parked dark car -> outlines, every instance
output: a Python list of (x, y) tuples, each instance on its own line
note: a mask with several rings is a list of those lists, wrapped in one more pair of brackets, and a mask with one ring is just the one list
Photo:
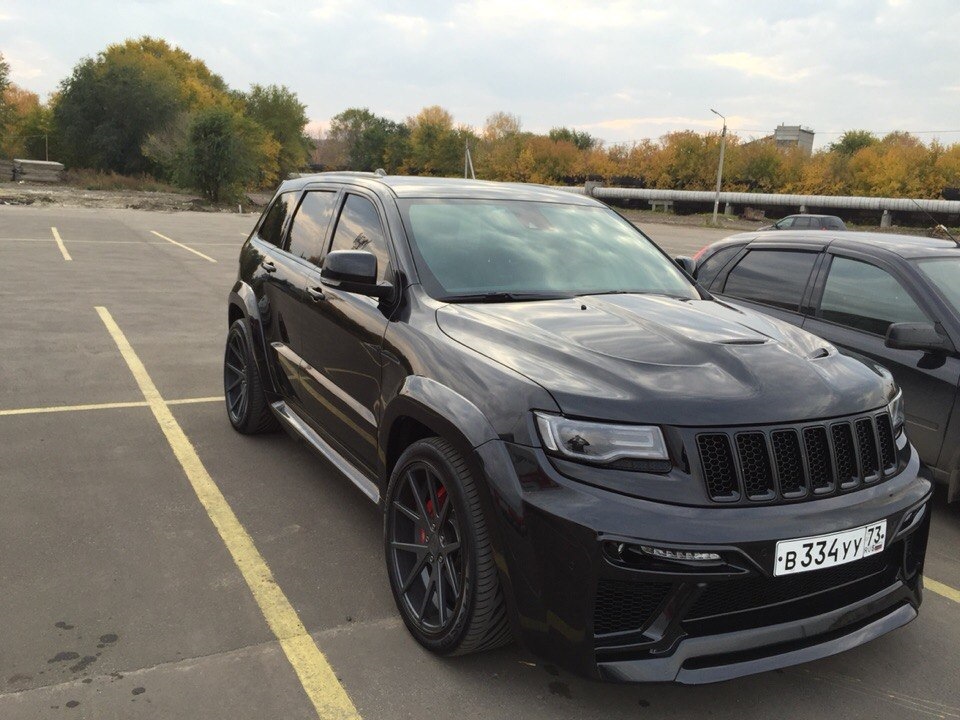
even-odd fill
[(325, 456), (383, 511), (386, 569), (399, 612), (416, 641), (439, 654), (466, 653), (521, 639), (531, 650), (574, 671), (610, 680), (710, 682), (823, 657), (870, 640), (912, 620), (919, 610), (931, 484), (917, 476), (918, 460), (902, 431), (898, 388), (887, 371), (848, 357), (791, 324), (714, 301), (636, 228), (596, 200), (539, 186), (341, 173), (285, 181), (241, 250), (239, 278), (230, 293), (224, 379), (229, 420), (238, 431), (252, 434), (281, 425)]
[(831, 230), (835, 231), (847, 229), (842, 219), (836, 216), (828, 215), (797, 214), (785, 217), (773, 224), (760, 228), (761, 231), (780, 230)]
[(873, 233), (826, 234), (817, 232), (789, 232), (775, 236), (744, 233), (720, 241), (702, 250), (694, 273), (700, 284), (714, 293), (783, 319), (825, 339), (846, 351), (865, 356), (887, 367), (903, 390), (907, 433), (928, 471), (937, 481), (948, 484), (950, 501), (960, 498), (960, 353), (960, 248), (953, 240)]

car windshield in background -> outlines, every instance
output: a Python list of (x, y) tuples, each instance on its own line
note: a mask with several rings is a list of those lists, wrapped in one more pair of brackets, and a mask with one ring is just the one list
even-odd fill
[(960, 312), (960, 257), (921, 259), (917, 264), (922, 273), (931, 281), (946, 301), (952, 305), (954, 311)]
[(399, 202), (424, 286), (432, 297), (452, 301), (506, 301), (607, 293), (651, 293), (691, 298), (699, 297), (694, 288), (668, 258), (631, 225), (607, 208), (552, 203), (500, 200), (412, 199)]

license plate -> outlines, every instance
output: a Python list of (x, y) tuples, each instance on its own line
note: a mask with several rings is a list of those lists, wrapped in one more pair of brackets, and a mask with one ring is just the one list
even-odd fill
[(779, 541), (776, 546), (776, 560), (774, 575), (778, 576), (804, 572), (848, 563), (884, 551), (886, 536), (886, 519), (872, 524), (854, 529), (836, 533), (800, 539)]

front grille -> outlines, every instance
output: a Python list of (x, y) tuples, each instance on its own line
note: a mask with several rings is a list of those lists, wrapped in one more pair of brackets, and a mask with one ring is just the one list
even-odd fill
[(816, 424), (798, 427), (703, 432), (695, 436), (701, 467), (708, 494), (712, 500), (719, 502), (794, 500), (852, 489), (863, 483), (872, 483), (897, 471), (897, 451), (888, 414), (882, 413), (873, 418), (868, 416), (824, 425)]
[(896, 449), (890, 417), (886, 414), (882, 414), (876, 417), (881, 462), (884, 470), (887, 471), (896, 466)]
[(641, 630), (663, 603), (672, 587), (671, 583), (637, 583), (603, 578), (599, 580), (594, 609), (594, 635), (601, 635)]
[(889, 561), (886, 553), (879, 553), (867, 558), (831, 568), (772, 578), (755, 576), (743, 579), (736, 579), (713, 583), (708, 586), (689, 612), (686, 619), (691, 621), (721, 615), (757, 610), (764, 607), (801, 599), (871, 577), (888, 569)]
[(870, 482), (879, 478), (879, 463), (877, 442), (872, 421), (868, 419), (861, 419), (856, 421), (855, 425), (861, 472), (866, 482)]
[(697, 439), (698, 447), (708, 489), (711, 497), (717, 500), (736, 500), (739, 496), (737, 479), (728, 437), (722, 434), (701, 434)]

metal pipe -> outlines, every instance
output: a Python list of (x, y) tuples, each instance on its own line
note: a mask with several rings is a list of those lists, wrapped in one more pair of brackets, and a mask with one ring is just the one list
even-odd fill
[[(835, 209), (904, 212), (915, 212), (918, 208), (933, 213), (960, 214), (960, 201), (878, 197), (807, 195), (739, 192), (719, 192), (719, 201), (739, 205), (762, 206), (797, 207), (802, 205), (822, 209), (830, 208)], [(591, 195), (599, 199), (665, 200), (710, 203), (716, 199), (716, 193), (709, 191), (692, 191), (636, 188), (596, 187)], [(583, 192), (582, 188), (564, 188), (576, 192)]]

